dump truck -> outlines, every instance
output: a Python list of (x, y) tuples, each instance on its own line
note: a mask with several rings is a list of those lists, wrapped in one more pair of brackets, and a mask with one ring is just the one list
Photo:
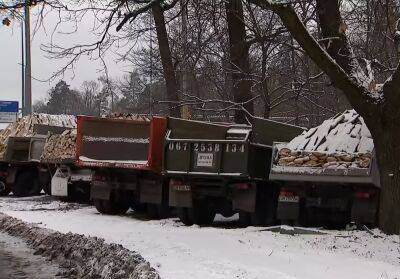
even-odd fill
[(272, 143), (277, 140), (290, 139), (302, 132), (302, 128), (265, 119), (254, 118), (252, 125), (220, 124), (169, 118), (165, 144), (163, 169), (164, 173), (169, 179), (169, 205), (176, 208), (180, 220), (187, 225), (195, 224), (204, 225), (212, 223), (216, 214), (219, 213), (227, 217), (239, 212), (239, 218), (242, 225), (252, 224), (257, 225), (272, 224), (275, 219), (276, 202), (279, 188), (268, 180), (269, 169), (271, 164), (272, 148)]
[(167, 184), (161, 174), (163, 148), (167, 119), (160, 117), (154, 117), (150, 120), (133, 120), (78, 116), (76, 164), (80, 167), (90, 168), (93, 172), (90, 195), (96, 208), (100, 213), (109, 214), (121, 214), (126, 212), (130, 207), (136, 210), (146, 210), (151, 218), (160, 218), (169, 213)]
[(49, 192), (52, 169), (51, 165), (41, 163), (40, 158), (43, 151), (44, 144), (49, 133), (60, 133), (69, 128), (64, 127), (39, 124), (33, 125), (33, 136), (12, 136), (8, 137), (5, 151), (0, 164), (0, 174), (2, 178), (2, 182), (0, 186), (0, 191), (1, 195), (8, 195), (11, 191), (16, 196), (25, 196), (38, 195), (44, 189), (47, 194)]
[(283, 223), (316, 226), (327, 226), (342, 227), (350, 223), (354, 223), (359, 226), (374, 226), (377, 221), (380, 183), (378, 167), (372, 138), (363, 120), (355, 111), (351, 110), (327, 120), (319, 126), (302, 133), (287, 143), (274, 143), (269, 179), (281, 184), (281, 188), (278, 199), (277, 218)]

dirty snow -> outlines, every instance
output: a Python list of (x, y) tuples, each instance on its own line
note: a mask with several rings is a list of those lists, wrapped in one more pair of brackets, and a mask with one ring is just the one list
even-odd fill
[(64, 233), (71, 232), (104, 238), (107, 242), (121, 244), (127, 248), (138, 252), (160, 272), (161, 278), (174, 279), (192, 278), (196, 279), (213, 278), (270, 278), (283, 279), (302, 278), (306, 279), (327, 278), (358, 278), (362, 279), (379, 278), (400, 279), (400, 236), (386, 236), (377, 230), (373, 231), (375, 236), (363, 231), (323, 231), (326, 235), (291, 235), (272, 232), (261, 228), (251, 227), (244, 229), (237, 228), (235, 221), (228, 221), (220, 217), (213, 227), (184, 226), (175, 218), (163, 220), (147, 220), (142, 216), (130, 212), (123, 216), (102, 216), (91, 206), (82, 206), (60, 202), (48, 197), (20, 198), (6, 197), (0, 199), (0, 211), (24, 221), (36, 223), (41, 227), (53, 229)]

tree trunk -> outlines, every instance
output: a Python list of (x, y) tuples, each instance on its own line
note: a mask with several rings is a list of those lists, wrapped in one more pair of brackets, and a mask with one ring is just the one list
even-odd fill
[(156, 29), (159, 48), (163, 69), (163, 73), (166, 84), (167, 96), (167, 100), (172, 103), (169, 103), (169, 108), (170, 116), (180, 117), (180, 111), (178, 103), (179, 99), (178, 92), (178, 83), (176, 79), (175, 72), (170, 49), (166, 27), (165, 19), (164, 14), (159, 4), (155, 4), (157, 5), (153, 5), (152, 10), (153, 15)]
[(271, 115), (271, 99), (268, 87), (267, 76), (267, 50), (264, 43), (263, 42), (261, 46), (262, 54), (262, 60), (261, 79), (262, 77), (261, 86), (261, 93), (263, 97), (264, 103), (264, 115), (263, 113), (264, 118), (269, 118)]
[[(246, 103), (246, 102), (252, 98), (251, 93), (251, 82), (249, 78), (250, 67), (249, 66), (249, 51), (246, 42), (246, 33), (243, 12), (243, 8), (241, 0), (230, 0), (226, 2), (226, 10), (230, 49), (230, 63), (233, 86), (232, 87), (234, 99), (235, 103), (244, 103), (244, 108), (251, 114), (253, 114), (253, 103)], [(235, 121), (238, 123), (246, 123), (246, 113), (243, 111), (235, 111)]]
[[(360, 114), (364, 119), (373, 137), (379, 166), (381, 183), (379, 217), (379, 226), (385, 233), (400, 234), (400, 113), (399, 109), (400, 101), (400, 66), (397, 67), (393, 75), (384, 84), (380, 92), (379, 98), (361, 84), (349, 74), (354, 70), (359, 70), (356, 59), (342, 54), (351, 53), (351, 48), (348, 46), (343, 28), (346, 28), (341, 23), (338, 0), (317, 0), (317, 11), (322, 31), (324, 36), (341, 38), (337, 41), (340, 45), (327, 45), (329, 55), (322, 49), (301, 21), (293, 7), (287, 4), (276, 1), (248, 0), (264, 9), (271, 9), (278, 14), (286, 28), (310, 57), (329, 77), (336, 88), (343, 91), (350, 103)], [(331, 61), (336, 60), (337, 64)]]
[(382, 113), (377, 112), (369, 119), (365, 119), (374, 139), (374, 144), (379, 166), (381, 186), (379, 212), (379, 227), (387, 233), (392, 234), (400, 234), (400, 148), (400, 119), (394, 119), (399, 117), (391, 113), (390, 109), (380, 112)]
[[(398, 106), (394, 105), (400, 100), (389, 99), (388, 103), (377, 104), (373, 110), (365, 105), (356, 105), (353, 103), (354, 108), (362, 115), (373, 136), (380, 172), (381, 187), (379, 213), (379, 227), (387, 233), (400, 233), (400, 123), (400, 115), (398, 115)], [(344, 29), (345, 27), (340, 15), (339, 4), (338, 0), (317, 0), (317, 12), (322, 33), (324, 38), (339, 37), (341, 40), (334, 40), (327, 44), (327, 51), (347, 73), (351, 73), (353, 64), (351, 50), (348, 44)], [(389, 96), (398, 95), (398, 92), (388, 92), (399, 89), (389, 87), (384, 94)]]
[(325, 41), (325, 45), (330, 56), (344, 69), (346, 73), (350, 73), (351, 69), (352, 58), (351, 51), (348, 44), (346, 34), (345, 36), (346, 26), (342, 21), (339, 6), (339, 2), (336, 0), (316, 0), (317, 5), (316, 6), (318, 18), (323, 38), (340, 38), (338, 39), (333, 39)]

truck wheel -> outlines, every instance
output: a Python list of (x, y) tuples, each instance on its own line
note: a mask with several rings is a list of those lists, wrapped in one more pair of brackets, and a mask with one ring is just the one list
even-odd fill
[(108, 200), (94, 199), (93, 201), (95, 205), (95, 206), (99, 213), (111, 215), (116, 215), (123, 214), (127, 212), (130, 206), (122, 202), (112, 201), (114, 200)]
[(151, 219), (160, 219), (158, 210), (157, 205), (158, 204), (154, 204), (148, 203), (146, 206), (146, 210), (147, 216)]
[(106, 212), (104, 210), (103, 204), (101, 199), (93, 199), (93, 202), (97, 211), (102, 214), (106, 214)]
[(243, 211), (239, 211), (239, 223), (240, 227), (244, 227), (243, 228), (251, 225), (251, 213)]
[(251, 221), (252, 225), (257, 226), (267, 226), (274, 225), (276, 222), (277, 202), (279, 193), (278, 188), (273, 185), (264, 184), (260, 182), (257, 186), (257, 192), (256, 201), (255, 212), (251, 213)]
[(51, 183), (46, 183), (43, 187), (43, 189), (45, 193), (46, 194), (50, 196), (51, 196)]
[(212, 224), (215, 217), (216, 213), (207, 203), (198, 201), (194, 201), (193, 206), (192, 208), (189, 208), (189, 216), (193, 221), (194, 224), (201, 225), (208, 225)]
[(161, 204), (152, 204), (148, 203), (146, 208), (147, 214), (150, 219), (164, 219), (169, 217), (170, 215), (170, 213), (169, 206), (168, 206)]
[(33, 170), (26, 170), (24, 171), (20, 171), (17, 175), (15, 183), (14, 183), (12, 191), (15, 196), (20, 197), (38, 195), (40, 194), (41, 188), (39, 181), (39, 178), (37, 172)]
[(130, 208), (136, 213), (143, 213), (147, 211), (147, 207), (146, 204), (141, 203), (137, 203), (131, 202), (130, 204)]
[(190, 217), (189, 214), (189, 210), (188, 208), (180, 207), (178, 208), (177, 209), (177, 215), (180, 220), (184, 225), (189, 226), (193, 225), (193, 221)]
[(0, 196), (8, 196), (10, 192), (10, 190), (9, 189), (5, 189), (1, 191), (0, 192)]
[(0, 196), (8, 196), (10, 192), (10, 190), (6, 185), (4, 181), (0, 180)]

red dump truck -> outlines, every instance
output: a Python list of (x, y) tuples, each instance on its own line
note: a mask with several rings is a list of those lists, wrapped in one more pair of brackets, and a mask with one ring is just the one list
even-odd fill
[(126, 212), (130, 207), (136, 210), (145, 209), (151, 218), (160, 218), (168, 215), (168, 186), (161, 174), (164, 137), (167, 125), (166, 118), (154, 117), (150, 120), (132, 120), (78, 116), (76, 162), (78, 166), (92, 169), (93, 173), (90, 195), (96, 208), (100, 213), (111, 214), (121, 214)]

